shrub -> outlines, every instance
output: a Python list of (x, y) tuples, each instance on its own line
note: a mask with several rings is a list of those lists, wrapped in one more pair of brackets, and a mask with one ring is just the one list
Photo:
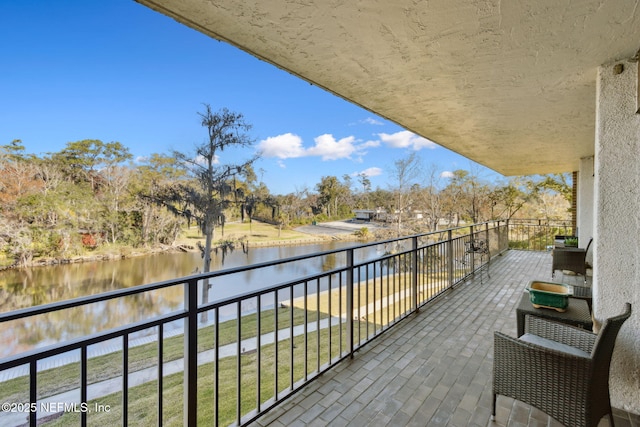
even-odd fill
[(363, 227), (358, 230), (355, 231), (354, 234), (355, 235), (360, 238), (363, 239), (369, 238), (371, 235), (368, 228), (367, 227)]

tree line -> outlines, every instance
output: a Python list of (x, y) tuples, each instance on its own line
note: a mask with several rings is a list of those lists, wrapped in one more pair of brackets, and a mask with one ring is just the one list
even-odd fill
[(398, 233), (411, 233), (437, 230), (442, 224), (459, 225), (461, 221), (473, 222), (518, 216), (555, 219), (566, 218), (571, 194), (569, 175), (513, 178), (503, 183), (491, 183), (482, 179), (476, 171), (458, 170), (443, 178), (436, 166), (423, 167), (415, 153), (394, 162), (387, 188), (372, 188), (368, 175), (323, 176), (313, 189), (305, 187), (285, 195), (272, 195), (266, 184), (258, 179), (254, 167), (257, 155), (235, 164), (219, 164), (218, 157), (223, 150), (242, 150), (255, 142), (247, 135), (251, 127), (241, 114), (222, 109), (215, 112), (206, 103), (203, 111), (198, 113), (207, 135), (206, 141), (189, 152), (154, 153), (142, 161), (134, 162), (128, 148), (119, 142), (105, 142), (95, 139), (70, 142), (60, 151), (40, 155), (28, 154), (20, 139), (0, 146), (0, 266), (27, 266), (36, 258), (69, 259), (104, 246), (115, 245), (136, 248), (174, 245), (186, 225), (198, 224), (206, 244), (201, 248), (207, 272), (212, 247), (222, 236), (227, 221), (250, 221), (256, 218), (284, 227), (324, 220), (351, 218), (355, 209), (373, 209), (387, 212), (386, 220), (392, 221)]
[(356, 209), (383, 211), (381, 218), (393, 224), (400, 235), (436, 231), (443, 227), (456, 227), (463, 224), (483, 222), (492, 219), (529, 218), (552, 220), (569, 219), (572, 193), (571, 178), (569, 174), (512, 177), (502, 182), (492, 182), (484, 179), (478, 168), (469, 170), (460, 169), (444, 174), (437, 165), (423, 166), (415, 152), (406, 157), (396, 160), (389, 171), (390, 179), (386, 188), (372, 190), (369, 178), (364, 175), (352, 176), (344, 175), (341, 180), (334, 176), (323, 176), (314, 193), (306, 190), (298, 195), (298, 200), (303, 196), (312, 201), (307, 206), (324, 217), (347, 217)]

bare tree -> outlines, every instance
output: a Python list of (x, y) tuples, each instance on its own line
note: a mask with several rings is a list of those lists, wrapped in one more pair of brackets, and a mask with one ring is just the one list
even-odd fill
[(420, 202), (428, 221), (429, 227), (429, 231), (437, 231), (439, 222), (443, 215), (443, 202), (440, 187), (440, 174), (435, 164), (432, 164), (425, 173), (425, 187), (419, 191)]
[(405, 212), (411, 205), (411, 194), (410, 189), (419, 175), (421, 170), (420, 162), (415, 151), (404, 158), (395, 161), (392, 173), (394, 180), (394, 186), (393, 190), (395, 195), (397, 215), (397, 234), (400, 235), (402, 226), (402, 217)]

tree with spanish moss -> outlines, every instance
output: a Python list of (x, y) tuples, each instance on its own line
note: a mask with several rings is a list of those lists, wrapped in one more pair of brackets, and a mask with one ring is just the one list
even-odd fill
[(200, 248), (203, 261), (203, 272), (210, 272), (211, 256), (216, 227), (224, 226), (225, 212), (237, 199), (234, 186), (234, 179), (253, 172), (250, 166), (257, 159), (256, 155), (241, 163), (227, 164), (220, 163), (220, 154), (226, 150), (251, 146), (254, 141), (247, 133), (252, 127), (246, 123), (242, 114), (232, 112), (225, 108), (213, 113), (210, 105), (205, 104), (205, 111), (198, 113), (201, 124), (207, 131), (207, 139), (203, 143), (196, 145), (194, 151), (188, 153), (177, 151), (173, 151), (173, 156), (186, 173), (184, 179), (176, 181), (164, 191), (160, 198), (165, 205), (174, 213), (196, 222), (205, 238), (205, 245)]

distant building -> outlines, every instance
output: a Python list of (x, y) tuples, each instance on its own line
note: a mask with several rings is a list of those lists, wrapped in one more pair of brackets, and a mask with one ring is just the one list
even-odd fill
[(353, 210), (356, 220), (363, 221), (380, 220), (387, 213), (382, 209), (371, 210), (367, 209), (361, 209), (359, 210)]

